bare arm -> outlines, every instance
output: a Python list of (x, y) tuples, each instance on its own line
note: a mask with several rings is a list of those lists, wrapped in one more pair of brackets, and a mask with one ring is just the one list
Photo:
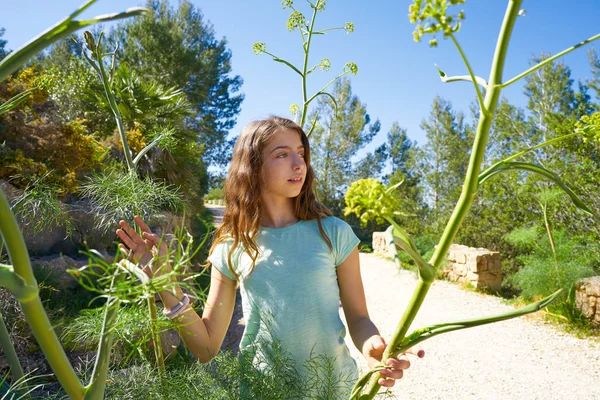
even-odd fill
[[(368, 314), (360, 269), (359, 253), (356, 247), (351, 254), (337, 268), (338, 283), (340, 288), (340, 298), (350, 333), (354, 343), (364, 356), (370, 368), (382, 362), (382, 357), (387, 345), (383, 337), (381, 337), (377, 328), (371, 320)], [(400, 379), (403, 375), (403, 370), (409, 368), (410, 362), (406, 359), (386, 359), (384, 363), (392, 368), (379, 371), (380, 377), (378, 384), (389, 387), (394, 385), (396, 379)]]
[[(174, 320), (179, 333), (186, 345), (192, 353), (200, 362), (205, 363), (211, 360), (218, 353), (230, 323), (234, 310), (236, 291), (236, 281), (225, 276), (215, 268), (212, 268), (210, 288), (201, 318), (190, 306)], [(178, 300), (172, 297), (172, 293), (160, 293), (165, 308), (169, 310), (177, 304)], [(180, 299), (183, 295), (178, 287), (175, 295)]]
[[(236, 281), (225, 276), (214, 267), (211, 272), (211, 283), (202, 318), (190, 307), (174, 319), (181, 337), (194, 356), (203, 363), (208, 362), (218, 353), (231, 320), (235, 303)], [(124, 251), (129, 253), (130, 260), (139, 265), (150, 278), (155, 274), (170, 272), (170, 266), (167, 260), (159, 266), (155, 266), (153, 271), (151, 267), (153, 257), (152, 250), (158, 251), (157, 261), (167, 254), (166, 246), (156, 234), (152, 233), (150, 229), (137, 215), (134, 219), (142, 231), (143, 238), (124, 221), (120, 221), (120, 228), (116, 232), (123, 242), (120, 246)], [(183, 297), (183, 293), (179, 286), (175, 284), (173, 290), (159, 293), (164, 306), (167, 311), (176, 306)]]
[(361, 352), (366, 357), (363, 347), (367, 339), (375, 335), (379, 335), (379, 331), (370, 318), (368, 313), (362, 280), (360, 273), (359, 254), (357, 247), (352, 252), (337, 268), (338, 283), (340, 290), (340, 297), (349, 331), (354, 344)]

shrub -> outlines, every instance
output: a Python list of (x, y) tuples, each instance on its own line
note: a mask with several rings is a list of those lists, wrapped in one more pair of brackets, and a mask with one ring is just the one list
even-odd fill
[(557, 304), (557, 308), (562, 308), (566, 311), (573, 309), (569, 296), (576, 281), (595, 274), (593, 263), (595, 259), (591, 256), (590, 243), (585, 243), (580, 239), (571, 237), (565, 230), (557, 230), (553, 232), (556, 254), (553, 253), (550, 241), (545, 232), (534, 227), (524, 227), (516, 229), (506, 236), (506, 240), (522, 250), (525, 254), (516, 258), (524, 265), (519, 271), (507, 278), (509, 283), (516, 285), (521, 291), (521, 295), (526, 299), (530, 300), (545, 296), (552, 293), (561, 288), (565, 290), (562, 303)]
[(224, 199), (223, 187), (218, 187), (220, 188), (216, 188), (210, 189), (206, 196), (204, 196), (205, 201), (206, 200), (215, 200)]

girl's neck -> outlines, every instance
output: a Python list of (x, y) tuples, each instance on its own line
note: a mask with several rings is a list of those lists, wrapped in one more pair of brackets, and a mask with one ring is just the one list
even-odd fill
[(261, 205), (262, 205), (260, 226), (271, 228), (282, 228), (296, 223), (299, 219), (295, 216), (294, 207), (294, 198), (274, 198), (267, 196), (263, 196), (261, 199)]

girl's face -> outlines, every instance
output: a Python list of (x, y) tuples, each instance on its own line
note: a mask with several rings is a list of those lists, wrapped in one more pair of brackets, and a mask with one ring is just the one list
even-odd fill
[(300, 135), (297, 131), (289, 129), (278, 129), (263, 151), (262, 155), (263, 159), (262, 174), (263, 183), (262, 192), (262, 196), (291, 198), (297, 197), (300, 193), (306, 177), (307, 167), (304, 158), (304, 147), (301, 141)]

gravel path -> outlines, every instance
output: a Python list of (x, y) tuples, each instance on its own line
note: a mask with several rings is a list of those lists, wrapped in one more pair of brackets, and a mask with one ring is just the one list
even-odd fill
[(206, 208), (213, 213), (214, 217), (213, 224), (218, 227), (222, 224), (225, 207), (223, 206), (205, 203), (204, 202), (204, 207)]
[[(525, 317), (441, 335), (420, 344), (427, 354), (424, 359), (411, 358), (412, 366), (403, 379), (396, 384), (395, 392), (398, 399), (520, 399), (558, 399), (600, 399), (600, 342), (575, 338), (535, 319)], [(404, 270), (398, 271), (394, 263), (370, 254), (360, 254), (361, 270), (370, 315), (384, 337), (390, 338), (408, 303), (417, 282), (413, 273)], [(497, 314), (513, 309), (499, 298), (467, 291), (449, 282), (435, 281), (410, 331), (431, 324)], [(347, 337), (353, 355), (362, 367), (366, 367), (364, 360)]]

